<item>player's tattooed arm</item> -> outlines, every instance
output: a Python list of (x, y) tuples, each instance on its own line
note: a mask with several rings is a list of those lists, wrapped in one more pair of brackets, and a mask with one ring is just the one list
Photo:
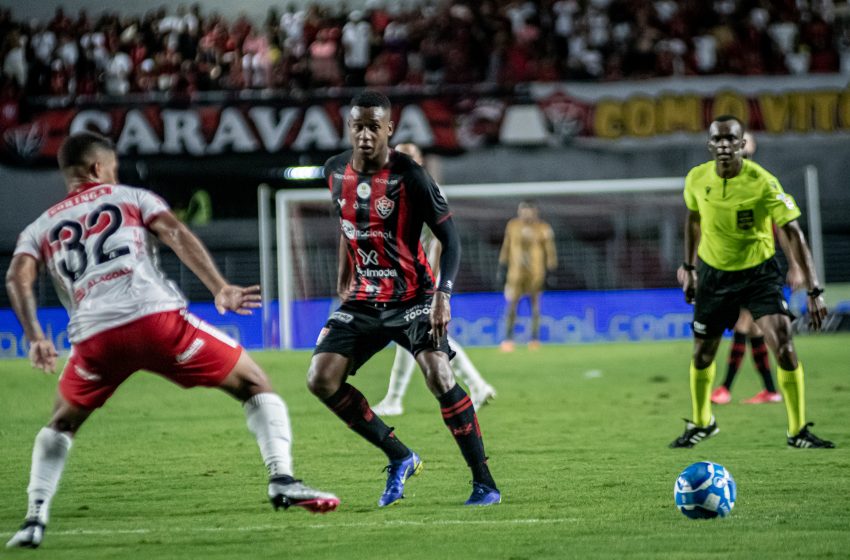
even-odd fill
[(221, 274), (208, 251), (198, 237), (193, 233), (169, 211), (160, 214), (150, 223), (149, 227), (161, 241), (170, 247), (184, 264), (198, 277), (214, 296), (217, 310), (222, 314), (228, 310), (244, 315), (252, 314), (252, 309), (261, 307), (260, 287), (258, 285), (246, 287), (229, 284)]
[(49, 372), (55, 371), (57, 355), (53, 342), (46, 338), (37, 316), (37, 305), (33, 290), (38, 273), (38, 264), (35, 258), (26, 254), (19, 254), (13, 257), (6, 278), (6, 287), (12, 307), (21, 325), (30, 344), (29, 357), (33, 367)]

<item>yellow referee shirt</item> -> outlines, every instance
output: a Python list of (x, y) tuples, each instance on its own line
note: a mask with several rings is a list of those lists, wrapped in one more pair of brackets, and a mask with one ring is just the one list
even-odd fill
[(689, 210), (699, 212), (701, 235), (698, 248), (698, 255), (705, 263), (719, 270), (734, 271), (755, 267), (775, 255), (774, 237), (772, 223), (780, 227), (799, 217), (801, 213), (792, 196), (784, 192), (778, 180), (759, 165), (749, 160), (744, 160), (741, 172), (733, 178), (723, 179), (717, 175), (714, 160), (693, 168), (686, 177), (684, 195), (685, 202)]

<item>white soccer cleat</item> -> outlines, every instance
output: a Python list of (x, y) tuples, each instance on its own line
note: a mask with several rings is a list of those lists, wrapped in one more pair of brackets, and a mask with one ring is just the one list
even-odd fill
[(269, 499), (276, 510), (282, 507), (287, 509), (296, 505), (314, 513), (325, 513), (335, 510), (341, 502), (335, 495), (309, 487), (299, 480), (288, 478), (286, 482), (277, 481), (274, 479), (270, 480), (268, 490)]
[(15, 534), (6, 544), (6, 548), (36, 548), (41, 544), (44, 535), (45, 525), (37, 519), (27, 519), (21, 527)]
[(403, 408), (401, 402), (389, 398), (385, 398), (371, 409), (377, 415), (382, 417), (393, 416), (397, 416), (403, 414)]
[(496, 398), (496, 392), (494, 388), (488, 384), (480, 388), (476, 388), (475, 390), (471, 390), (471, 399), (475, 410), (477, 411), (491, 401)]

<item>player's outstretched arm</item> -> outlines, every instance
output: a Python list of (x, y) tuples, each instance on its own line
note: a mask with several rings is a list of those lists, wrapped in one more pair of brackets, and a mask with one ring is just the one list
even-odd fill
[(697, 259), (697, 251), (700, 234), (700, 216), (699, 212), (689, 210), (686, 219), (684, 231), (684, 249), (685, 255), (683, 264), (677, 271), (677, 277), (682, 286), (685, 297), (687, 303), (694, 304), (697, 284), (697, 275), (695, 267)]
[(160, 240), (171, 248), (182, 262), (199, 278), (215, 297), (215, 304), (220, 314), (230, 310), (242, 315), (250, 315), (253, 309), (261, 306), (260, 286), (243, 287), (228, 284), (217, 268), (208, 251), (198, 237), (193, 233), (168, 210), (157, 216), (149, 225), (150, 230), (154, 232)]
[(808, 308), (811, 325), (814, 330), (819, 330), (827, 314), (827, 308), (821, 295), (823, 291), (820, 286), (812, 256), (806, 241), (805, 236), (795, 219), (780, 228), (787, 238), (789, 253), (802, 271), (804, 279), (804, 284), (808, 294)]
[(30, 344), (29, 357), (33, 367), (51, 373), (55, 371), (57, 355), (53, 342), (46, 338), (37, 316), (37, 305), (33, 291), (33, 287), (38, 274), (38, 265), (36, 259), (26, 254), (18, 254), (13, 257), (6, 278), (6, 287), (12, 307), (21, 325)]

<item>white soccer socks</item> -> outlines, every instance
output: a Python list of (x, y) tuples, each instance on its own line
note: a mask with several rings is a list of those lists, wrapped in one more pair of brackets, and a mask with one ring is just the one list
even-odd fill
[(47, 524), (49, 506), (58, 486), (68, 453), (72, 445), (72, 438), (66, 433), (55, 430), (49, 427), (45, 427), (40, 430), (35, 439), (32, 458), (30, 481), (27, 489), (29, 500), (27, 519), (37, 519), (43, 524)]
[(270, 477), (285, 475), (292, 476), (293, 472), (291, 448), (292, 436), (287, 407), (281, 397), (274, 393), (260, 393), (245, 401), (244, 406), (248, 428), (255, 435), (264, 462), (268, 470)]

